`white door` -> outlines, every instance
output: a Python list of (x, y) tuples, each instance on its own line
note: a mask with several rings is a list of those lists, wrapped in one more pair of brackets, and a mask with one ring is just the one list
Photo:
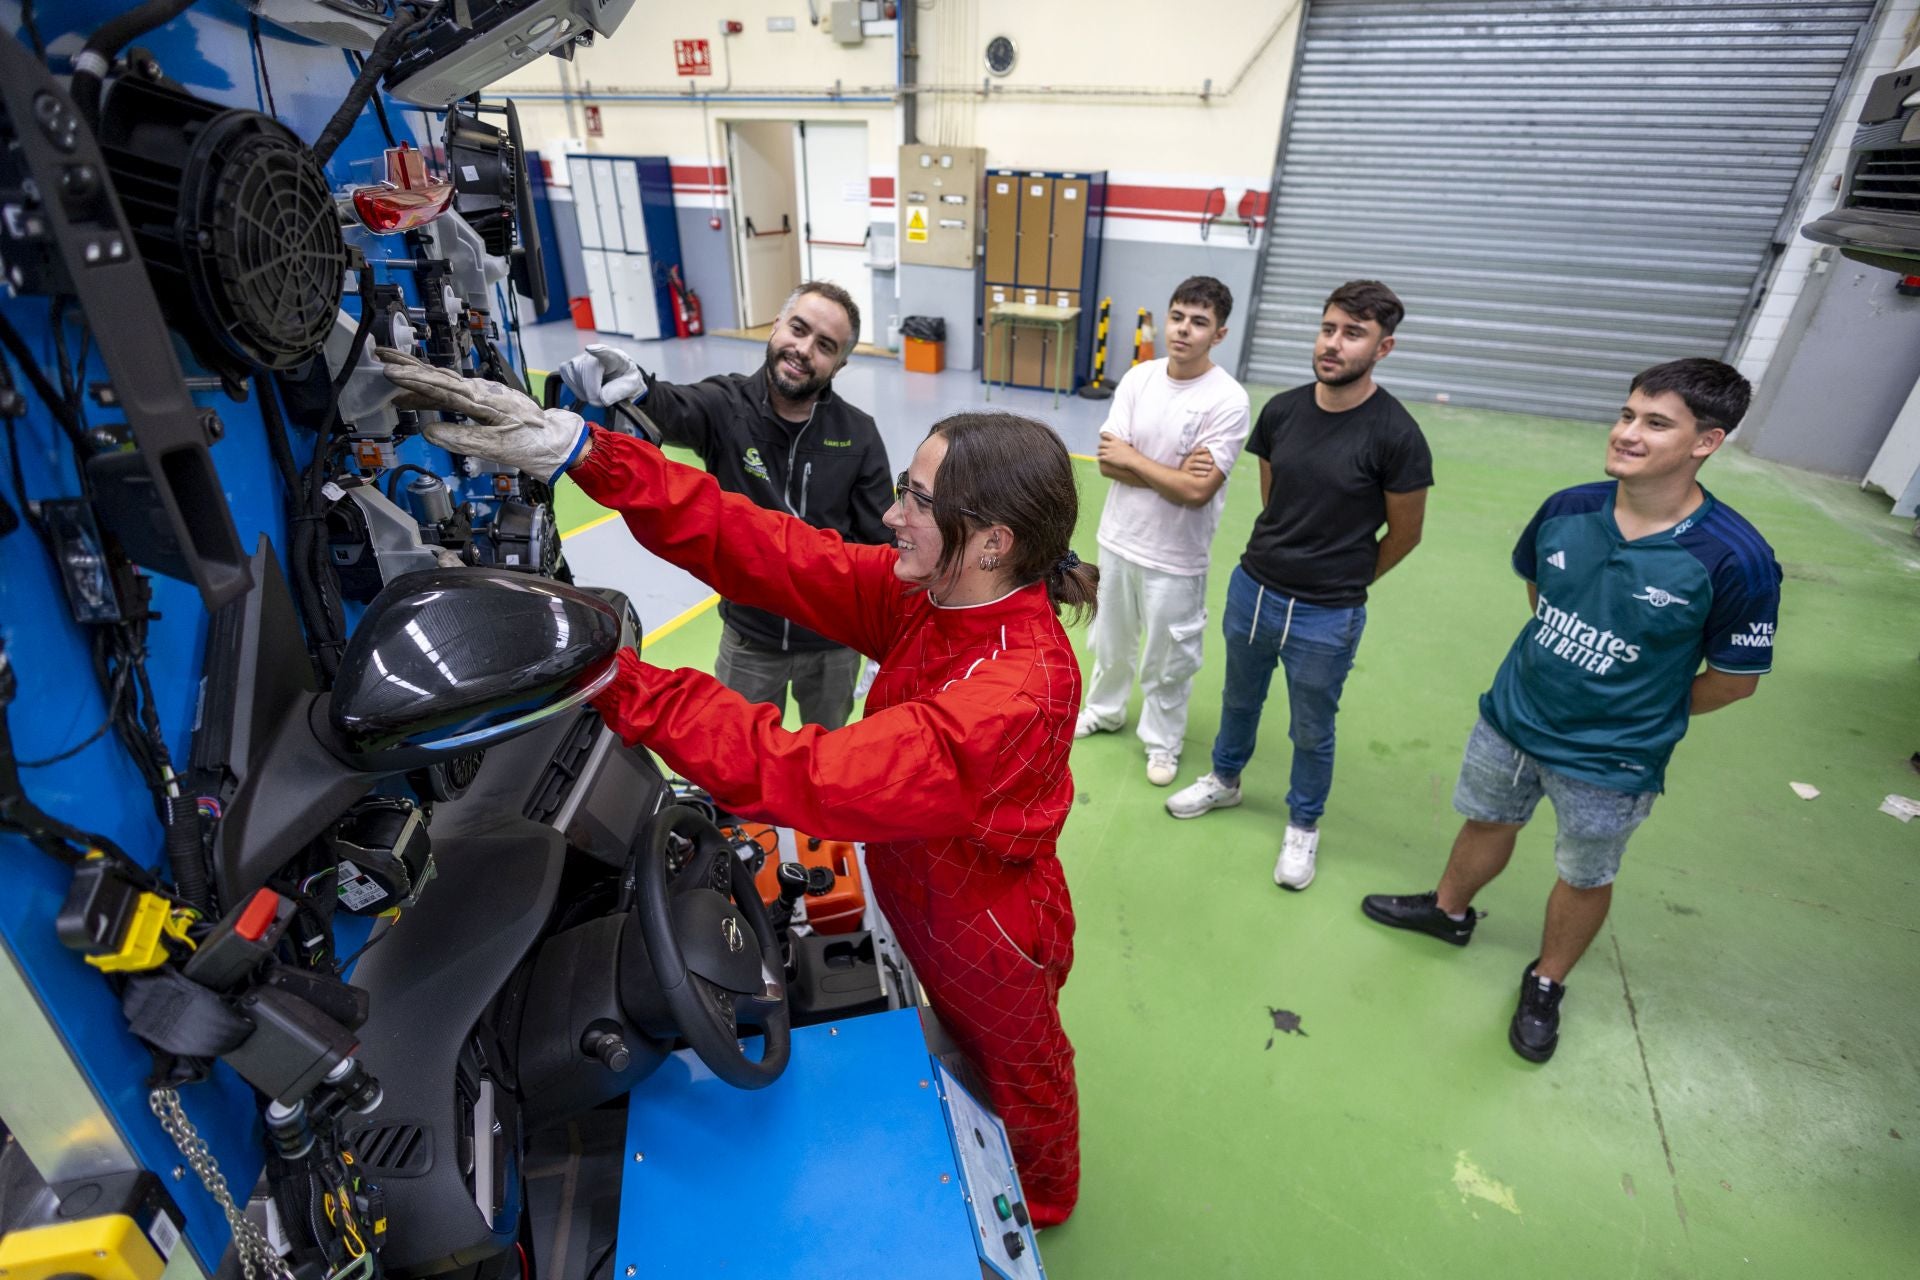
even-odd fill
[(871, 223), (869, 188), (867, 126), (863, 124), (802, 122), (797, 128), (796, 148), (803, 207), (801, 269), (804, 280), (828, 280), (848, 290), (862, 311), (860, 341), (873, 341), (872, 277), (867, 264), (867, 239)]
[(729, 126), (729, 181), (739, 273), (741, 327), (748, 328), (772, 322), (795, 286), (800, 282), (798, 248), (800, 221), (795, 179), (794, 126), (788, 122), (739, 122)]

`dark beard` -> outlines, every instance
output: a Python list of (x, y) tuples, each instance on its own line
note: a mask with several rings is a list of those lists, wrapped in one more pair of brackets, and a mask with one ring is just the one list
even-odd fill
[(1350, 385), (1369, 372), (1372, 366), (1369, 365), (1336, 377), (1330, 377), (1320, 372), (1317, 361), (1313, 366), (1315, 377), (1321, 384), (1336, 388)]
[(796, 383), (791, 382), (770, 341), (763, 367), (771, 385), (786, 399), (797, 402), (811, 399), (825, 389), (831, 383), (831, 377), (822, 377), (816, 374)]

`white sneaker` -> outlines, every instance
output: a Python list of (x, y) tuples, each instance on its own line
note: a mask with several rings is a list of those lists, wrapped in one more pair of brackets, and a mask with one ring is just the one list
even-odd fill
[(1213, 772), (1204, 774), (1192, 784), (1169, 797), (1165, 806), (1171, 816), (1182, 819), (1195, 818), (1214, 809), (1240, 805), (1242, 798), (1240, 787), (1236, 784), (1228, 787)]
[(1148, 753), (1146, 774), (1150, 784), (1157, 786), (1166, 786), (1171, 784), (1177, 775), (1178, 759), (1167, 751), (1155, 750)]
[(1122, 725), (1111, 726), (1100, 724), (1090, 711), (1082, 710), (1077, 717), (1073, 737), (1077, 740), (1089, 737), (1097, 733), (1116, 732)]
[(1282, 847), (1273, 873), (1277, 886), (1298, 892), (1308, 887), (1315, 877), (1317, 849), (1319, 834), (1318, 828), (1304, 829), (1290, 824), (1286, 828)]

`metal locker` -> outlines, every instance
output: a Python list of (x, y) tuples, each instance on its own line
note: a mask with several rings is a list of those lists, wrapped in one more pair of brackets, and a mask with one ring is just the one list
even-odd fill
[(1010, 282), (1014, 281), (1019, 240), (1019, 177), (1009, 174), (998, 174), (988, 177), (986, 203), (986, 280), (994, 282)]
[(590, 162), (584, 157), (575, 156), (569, 159), (568, 168), (574, 202), (574, 210), (583, 250), (597, 250), (605, 247), (606, 241), (600, 227), (598, 207), (594, 197), (594, 189)]
[(1087, 228), (1088, 181), (1083, 178), (1061, 178), (1055, 183), (1051, 225), (1051, 251), (1047, 282), (1053, 290), (1076, 290), (1080, 289)]
[(622, 160), (614, 164), (614, 185), (626, 250), (631, 253), (649, 253), (638, 167), (634, 162)]
[[(592, 171), (593, 191), (599, 218), (604, 247), (609, 250), (626, 250), (626, 245), (616, 175), (616, 161), (595, 159), (588, 162)], [(626, 167), (631, 170), (630, 162)]]
[(582, 248), (582, 258), (585, 269), (587, 289), (596, 329), (605, 332), (620, 332), (614, 287), (608, 266), (608, 259), (620, 257), (597, 248)]
[(1007, 327), (993, 325), (991, 321), (994, 305), (1015, 301), (1013, 287), (1005, 285), (987, 285), (985, 292), (982, 314), (986, 321), (984, 326), (988, 345), (982, 355), (983, 378), (996, 383), (1007, 383), (1012, 381), (1010, 358), (1012, 348)]
[(644, 254), (609, 255), (614, 290), (618, 301), (622, 328), (618, 331), (640, 339), (651, 340), (660, 338), (662, 333), (651, 266), (651, 256)]
[(1028, 175), (1018, 178), (1019, 202), (1019, 238), (1014, 283), (1021, 286), (1045, 287), (1050, 283), (1048, 272), (1054, 182), (1052, 178)]
[[(1046, 333), (1047, 342), (1043, 354), (1043, 363), (1039, 385), (1052, 389), (1058, 368), (1061, 392), (1066, 393), (1074, 389), (1077, 351), (1077, 332), (1079, 325), (1067, 328), (1058, 340), (1066, 346), (1056, 365), (1055, 336), (1051, 331)], [(1052, 289), (1042, 300), (1048, 304), (1063, 307), (1080, 306), (1081, 296), (1077, 290)], [(1059, 241), (1056, 237), (1056, 254)], [(1078, 272), (1076, 265), (1076, 285)]]

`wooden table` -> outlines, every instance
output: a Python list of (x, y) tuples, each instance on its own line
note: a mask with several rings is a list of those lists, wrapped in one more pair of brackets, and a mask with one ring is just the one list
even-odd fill
[(987, 316), (985, 371), (986, 397), (989, 401), (994, 380), (992, 367), (996, 330), (1004, 328), (1010, 331), (1022, 327), (1050, 329), (1055, 337), (1055, 364), (1053, 384), (1053, 407), (1057, 408), (1065, 370), (1066, 336), (1081, 314), (1081, 307), (1018, 303), (998, 303), (991, 307)]

